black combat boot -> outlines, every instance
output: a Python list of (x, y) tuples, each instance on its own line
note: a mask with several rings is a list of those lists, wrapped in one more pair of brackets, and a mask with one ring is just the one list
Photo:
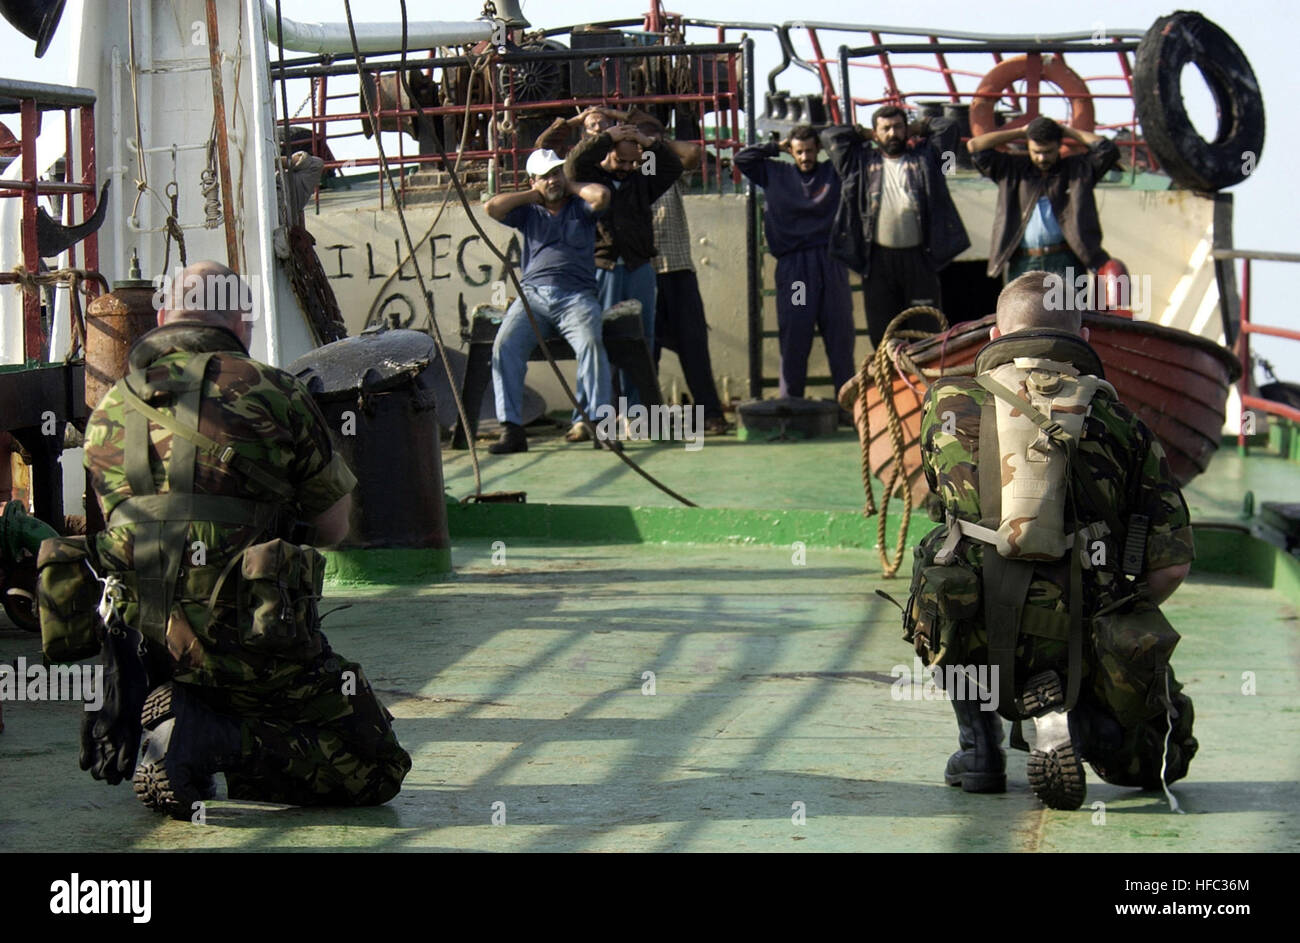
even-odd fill
[(1086, 792), (1086, 783), (1081, 750), (1071, 724), (1071, 713), (1062, 709), (1065, 701), (1064, 690), (1060, 677), (1055, 671), (1047, 671), (1029, 679), (1018, 702), (1022, 714), (1032, 718), (1035, 732), (1035, 743), (1027, 762), (1027, 775), (1034, 794), (1049, 808), (1061, 810), (1076, 810), (1082, 805)]
[(505, 454), (519, 452), (524, 452), (528, 451), (527, 435), (522, 426), (511, 422), (503, 422), (502, 427), (502, 432), (497, 442), (489, 446), (489, 453), (494, 454)]
[(141, 716), (144, 738), (133, 781), (134, 792), (147, 807), (181, 820), (190, 819), (195, 802), (213, 797), (215, 790), (212, 773), (239, 769), (245, 764), (240, 726), (237, 720), (215, 713), (181, 685), (168, 682), (151, 692), (145, 703)]
[(944, 776), (946, 783), (953, 786), (960, 785), (964, 791), (976, 793), (1001, 793), (1006, 791), (1006, 764), (1005, 751), (1001, 748), (1002, 732), (1001, 720), (995, 711), (982, 711), (978, 702), (967, 699), (952, 698), (952, 704), (958, 720), (960, 750), (949, 757)]

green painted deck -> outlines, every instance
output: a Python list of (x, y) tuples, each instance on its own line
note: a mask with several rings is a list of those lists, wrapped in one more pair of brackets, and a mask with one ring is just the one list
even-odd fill
[[(138, 805), (128, 786), (108, 787), (77, 769), (78, 704), (6, 703), (0, 746), (0, 847), (7, 850), (236, 849), (336, 849), (540, 851), (784, 850), (959, 851), (1294, 851), (1300, 849), (1300, 639), (1293, 566), (1233, 531), (1213, 532), (1206, 565), (1251, 570), (1256, 576), (1198, 570), (1165, 609), (1184, 636), (1173, 663), (1195, 701), (1200, 748), (1189, 779), (1173, 787), (1186, 815), (1171, 814), (1161, 794), (1108, 786), (1091, 777), (1087, 802), (1077, 813), (1047, 811), (1028, 793), (1024, 753), (1009, 752), (1009, 791), (1003, 796), (968, 795), (942, 784), (942, 765), (956, 743), (950, 707), (939, 701), (897, 699), (895, 666), (912, 666), (895, 611), (871, 590), (907, 588), (881, 579), (871, 523), (854, 516), (862, 501), (855, 439), (846, 433), (828, 441), (765, 445), (710, 438), (698, 453), (673, 445), (631, 444), (633, 455), (700, 504), (733, 511), (681, 512), (611, 456), (553, 441), (519, 456), (482, 456), (485, 490), (526, 490), (532, 502), (585, 505), (587, 514), (565, 519), (590, 529), (564, 542), (516, 535), (531, 520), (503, 509), (453, 508), (453, 579), (424, 586), (337, 588), (330, 598), (357, 604), (326, 621), (333, 647), (364, 664), (415, 764), (399, 798), (377, 810), (305, 810), (215, 801), (203, 826), (161, 820)], [(1300, 479), (1295, 466), (1239, 458), (1225, 450), (1188, 495), (1199, 516), (1233, 520), (1244, 483), (1267, 501)], [(39, 656), (35, 637), (0, 627), (0, 658)], [(447, 455), (448, 491), (462, 496), (473, 490), (465, 453)], [(807, 528), (805, 557), (797, 561), (791, 545)], [(611, 544), (599, 521), (632, 538)], [(1243, 673), (1253, 671), (1256, 694), (1243, 694)], [(480, 509), (496, 515), (487, 526), (469, 519)], [(564, 515), (529, 507), (553, 523)], [(713, 521), (699, 527), (678, 513)]]

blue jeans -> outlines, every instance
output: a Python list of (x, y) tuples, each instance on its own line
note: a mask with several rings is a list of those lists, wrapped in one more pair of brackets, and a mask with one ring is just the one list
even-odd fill
[[(612, 270), (596, 268), (597, 296), (602, 309), (607, 310), (618, 302), (633, 299), (640, 300), (642, 307), (641, 316), (644, 335), (648, 350), (653, 356), (657, 282), (654, 265), (648, 262), (633, 270), (628, 270), (620, 258)], [(629, 406), (644, 403), (641, 394), (625, 371), (619, 370), (618, 375), (620, 388)]]
[[(595, 411), (610, 400), (610, 370), (602, 340), (602, 308), (595, 295), (588, 292), (577, 293), (552, 287), (525, 286), (524, 291), (542, 334), (547, 338), (560, 334), (573, 349), (577, 359), (576, 398), (594, 421), (598, 421)], [(523, 382), (529, 356), (539, 344), (521, 301), (517, 298), (507, 311), (494, 342), (492, 362), (496, 414), (500, 421), (520, 424)], [(574, 422), (582, 417), (575, 411)]]

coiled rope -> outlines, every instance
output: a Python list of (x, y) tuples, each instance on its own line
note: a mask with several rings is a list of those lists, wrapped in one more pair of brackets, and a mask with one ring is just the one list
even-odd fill
[[(903, 425), (895, 400), (894, 376), (900, 378), (920, 401), (921, 392), (908, 375), (917, 376), (923, 387), (928, 387), (928, 381), (944, 376), (974, 374), (974, 365), (961, 365), (945, 369), (921, 368), (907, 351), (911, 342), (932, 337), (937, 332), (901, 327), (915, 315), (928, 315), (940, 325), (940, 332), (949, 330), (948, 320), (938, 308), (922, 305), (906, 309), (891, 321), (875, 350), (864, 358), (856, 376), (859, 413), (858, 427), (861, 449), (861, 470), (865, 496), (863, 517), (877, 516), (877, 548), (884, 578), (892, 578), (900, 568), (906, 550), (908, 529), (912, 510), (904, 460), (906, 448)], [(882, 475), (882, 502), (877, 506), (871, 481), (870, 443), (872, 438), (867, 397), (868, 383), (874, 384), (886, 412), (892, 454), (887, 478)], [(888, 552), (886, 530), (889, 500), (902, 479), (903, 515), (892, 558)]]
[(78, 352), (83, 352), (85, 348), (85, 320), (80, 297), (81, 291), (89, 295), (90, 286), (84, 283), (90, 281), (97, 282), (106, 294), (110, 289), (107, 281), (99, 272), (83, 269), (67, 268), (41, 273), (30, 273), (20, 264), (12, 270), (13, 283), (18, 285), (24, 294), (33, 294), (38, 296), (42, 287), (66, 284), (70, 287), (70, 314), (71, 330), (68, 349), (64, 358), (65, 363), (73, 360)]

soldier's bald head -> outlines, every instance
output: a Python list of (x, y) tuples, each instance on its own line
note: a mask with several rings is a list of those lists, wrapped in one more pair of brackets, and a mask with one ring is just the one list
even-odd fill
[(1006, 285), (998, 297), (996, 308), (996, 326), (1001, 335), (1023, 330), (1038, 328), (1053, 329), (1083, 335), (1081, 311), (1074, 306), (1062, 304), (1062, 298), (1073, 288), (1064, 284), (1059, 274), (1036, 271), (1025, 273)]
[(171, 281), (164, 308), (159, 313), (159, 325), (180, 321), (199, 321), (230, 329), (247, 346), (251, 338), (251, 316), (253, 309), (253, 297), (250, 287), (230, 268), (214, 260), (202, 260), (187, 266), (179, 276)]

